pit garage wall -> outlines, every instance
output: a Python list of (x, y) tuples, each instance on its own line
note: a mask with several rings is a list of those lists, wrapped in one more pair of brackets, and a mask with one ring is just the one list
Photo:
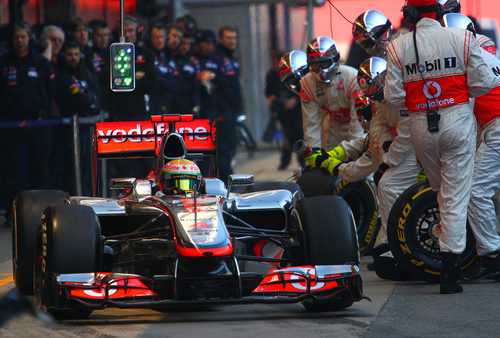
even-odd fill
[[(234, 5), (200, 6), (185, 6), (185, 12), (190, 14), (197, 20), (199, 29), (212, 29), (216, 34), (221, 26), (228, 25), (235, 26), (238, 30), (238, 37), (237, 56), (241, 64), (241, 80), (244, 110), (248, 118), (247, 123), (256, 139), (260, 140), (270, 118), (270, 114), (264, 94), (264, 87), (265, 75), (270, 66), (271, 36), (270, 32), (269, 5), (261, 4), (232, 4)], [(291, 10), (291, 21), (296, 21), (295, 26), (301, 21), (302, 31), (295, 28), (293, 33), (298, 41), (292, 37), (287, 44), (285, 24), (285, 8), (284, 4), (277, 4), (277, 19), (276, 28), (278, 36), (277, 47), (283, 49), (303, 48), (302, 40), (304, 25), (305, 11), (301, 9), (295, 14), (296, 9)]]

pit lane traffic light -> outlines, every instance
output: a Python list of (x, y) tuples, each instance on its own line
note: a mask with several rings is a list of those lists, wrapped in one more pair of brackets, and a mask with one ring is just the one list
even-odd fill
[(133, 43), (114, 43), (110, 45), (111, 65), (111, 91), (124, 92), (133, 91), (135, 88), (135, 48)]

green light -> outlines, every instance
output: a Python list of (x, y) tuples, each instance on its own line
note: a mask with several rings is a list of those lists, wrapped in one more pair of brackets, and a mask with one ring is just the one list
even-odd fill
[(129, 77), (125, 77), (127, 78), (124, 78), (124, 83), (127, 87), (128, 86), (131, 84), (132, 80), (133, 79)]
[(116, 62), (118, 62), (122, 60), (122, 58), (118, 56), (117, 56), (114, 58)]
[(123, 57), (125, 55), (125, 51), (124, 50), (120, 50), (119, 54), (121, 54), (119, 55)]
[(125, 71), (125, 69), (123, 68), (119, 70), (121, 71), (119, 72), (124, 73)]

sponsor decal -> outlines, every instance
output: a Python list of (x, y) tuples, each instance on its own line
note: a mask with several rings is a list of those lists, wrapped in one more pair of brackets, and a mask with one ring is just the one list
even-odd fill
[(418, 73), (438, 71), (442, 69), (442, 63), (445, 69), (452, 68), (456, 68), (456, 57), (447, 57), (442, 59), (437, 59), (430, 61), (425, 61), (425, 63), (417, 66), (416, 62), (409, 65), (405, 65), (407, 75), (412, 75)]
[[(163, 122), (156, 124), (156, 130), (154, 123), (147, 121), (137, 121), (135, 122), (108, 122), (96, 123), (96, 134), (98, 149), (98, 153), (103, 154), (126, 152), (145, 151), (151, 151), (155, 150), (155, 146), (159, 146), (162, 137), (168, 130), (168, 124)], [(176, 123), (176, 131), (181, 135), (185, 133), (184, 140), (187, 149), (210, 150), (215, 149), (215, 127), (210, 125), (209, 119), (198, 119), (193, 121)]]
[(439, 98), (442, 92), (441, 86), (437, 82), (433, 81), (426, 81), (423, 87), (423, 92), (424, 96), (428, 99), (434, 99)]

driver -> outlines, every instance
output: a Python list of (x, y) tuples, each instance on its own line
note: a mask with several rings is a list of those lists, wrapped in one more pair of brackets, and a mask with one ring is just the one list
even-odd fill
[(199, 191), (202, 183), (202, 177), (199, 167), (193, 162), (186, 159), (176, 159), (168, 162), (162, 168), (159, 175), (159, 187), (163, 194), (168, 195), (176, 195), (180, 194), (189, 195)]

